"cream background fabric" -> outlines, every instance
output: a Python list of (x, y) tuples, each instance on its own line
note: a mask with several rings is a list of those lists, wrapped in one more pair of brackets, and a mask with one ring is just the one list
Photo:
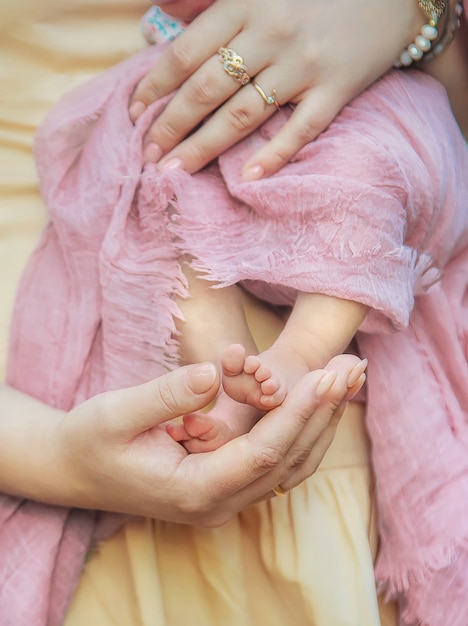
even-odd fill
[[(286, 496), (248, 509), (221, 529), (198, 529), (145, 520), (128, 524), (116, 537), (102, 546), (88, 561), (65, 626), (141, 626), (281, 626), (288, 624), (299, 626), (389, 626), (396, 623), (394, 608), (387, 607), (379, 614), (371, 565), (377, 548), (372, 482), (361, 405), (354, 405), (344, 418), (333, 446), (315, 477)], [(0, 372), (4, 376), (8, 330), (16, 284), (29, 254), (46, 219), (31, 151), (34, 131), (46, 112), (62, 93), (144, 46), (138, 21), (149, 5), (141, 0), (70, 0), (66, 3), (53, 0), (1, 0), (0, 13)], [(262, 343), (270, 341), (264, 315), (252, 304), (249, 311)]]

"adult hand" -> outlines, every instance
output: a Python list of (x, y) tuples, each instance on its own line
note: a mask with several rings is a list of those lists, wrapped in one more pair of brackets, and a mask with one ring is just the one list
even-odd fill
[(362, 361), (350, 356), (347, 364), (336, 367), (337, 377), (323, 370), (310, 373), (302, 379), (290, 393), (283, 404), (263, 417), (250, 432), (209, 453), (190, 455), (168, 435), (162, 423), (179, 415), (199, 409), (213, 399), (219, 387), (217, 370), (210, 364), (183, 367), (147, 384), (119, 391), (106, 393), (91, 399), (60, 418), (52, 430), (54, 445), (48, 447), (51, 466), (54, 470), (53, 496), (43, 498), (58, 504), (108, 510), (179, 522), (210, 526), (222, 524), (237, 512), (252, 503), (272, 494), (271, 489), (281, 482), (284, 488), (291, 488), (314, 472), (333, 438), (336, 425), (349, 395), (349, 380), (358, 373), (362, 385)]
[[(130, 103), (130, 116), (134, 121), (150, 103), (179, 87), (179, 91), (150, 129), (145, 155), (148, 160), (159, 161), (161, 167), (181, 167), (192, 174), (256, 128), (276, 111), (275, 105), (267, 105), (251, 83), (243, 87), (223, 70), (217, 51), (222, 46), (238, 51), (248, 66), (248, 72), (269, 96), (276, 88), (279, 104), (293, 103), (297, 105), (290, 119), (272, 140), (248, 160), (243, 169), (244, 180), (257, 179), (277, 171), (302, 147), (327, 127), (344, 105), (387, 70), (404, 47), (413, 40), (425, 18), (415, 2), (406, 0), (355, 0), (218, 0), (211, 4), (206, 0), (194, 4), (186, 0), (170, 0), (161, 4), (164, 11), (179, 17), (193, 17), (194, 11), (188, 12), (187, 6), (200, 10), (209, 5), (166, 50), (147, 76), (138, 85)], [(191, 131), (212, 112), (210, 119), (190, 136)]]

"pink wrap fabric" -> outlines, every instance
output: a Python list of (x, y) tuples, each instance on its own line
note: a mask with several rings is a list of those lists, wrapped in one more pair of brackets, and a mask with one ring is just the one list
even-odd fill
[[(197, 266), (222, 285), (239, 282), (274, 304), (292, 304), (296, 290), (324, 293), (367, 303), (372, 309), (358, 338), (361, 353), (369, 359), (368, 423), (378, 488), (382, 545), (377, 565), (378, 581), (401, 600), (405, 621), (431, 626), (468, 624), (468, 424), (468, 303), (465, 297), (468, 280), (468, 157), (466, 145), (454, 121), (443, 89), (434, 80), (416, 72), (392, 73), (351, 103), (318, 141), (303, 149), (295, 160), (269, 179), (252, 183), (240, 182), (240, 165), (286, 121), (289, 112), (280, 110), (267, 124), (196, 176), (173, 170), (161, 175), (153, 164), (143, 166), (142, 143), (145, 130), (166, 101), (156, 103), (132, 126), (127, 113), (129, 94), (160, 52), (151, 47), (67, 95), (51, 112), (37, 135), (36, 154), (43, 194), (50, 211), (50, 223), (30, 261), (19, 288), (12, 329), (8, 383), (52, 405), (67, 409), (97, 392), (143, 382), (177, 363), (177, 347), (171, 339), (176, 311), (173, 295), (186, 292), (177, 257), (182, 249), (195, 257)], [(89, 546), (122, 522), (117, 516), (52, 507), (0, 496), (0, 613), (3, 625), (59, 626)]]

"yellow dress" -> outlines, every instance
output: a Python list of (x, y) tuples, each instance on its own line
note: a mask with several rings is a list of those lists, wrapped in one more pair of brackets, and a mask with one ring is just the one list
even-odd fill
[[(103, 544), (87, 562), (64, 626), (345, 626), (392, 626), (397, 623), (395, 607), (378, 602), (373, 577), (373, 561), (377, 549), (376, 518), (367, 442), (363, 422), (363, 406), (356, 404), (346, 412), (334, 443), (317, 474), (283, 498), (278, 497), (245, 510), (220, 529), (202, 529), (143, 519), (126, 525), (115, 537)], [(7, 338), (15, 287), (25, 262), (46, 219), (31, 152), (33, 134), (44, 115), (64, 92), (146, 45), (139, 31), (139, 20), (149, 5), (141, 0), (2, 0), (0, 7), (0, 325), (0, 371), (4, 375)], [(264, 314), (252, 303), (249, 310), (254, 325), (262, 331), (261, 344), (270, 340)]]

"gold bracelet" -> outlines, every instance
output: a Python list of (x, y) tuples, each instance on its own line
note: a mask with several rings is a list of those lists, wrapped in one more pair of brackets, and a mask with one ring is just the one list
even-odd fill
[(427, 17), (428, 21), (421, 27), (420, 32), (412, 43), (406, 47), (395, 62), (393, 67), (408, 67), (414, 63), (422, 60), (429, 61), (442, 52), (446, 46), (450, 43), (460, 23), (460, 17), (463, 10), (461, 3), (457, 0), (418, 0), (418, 5)]

